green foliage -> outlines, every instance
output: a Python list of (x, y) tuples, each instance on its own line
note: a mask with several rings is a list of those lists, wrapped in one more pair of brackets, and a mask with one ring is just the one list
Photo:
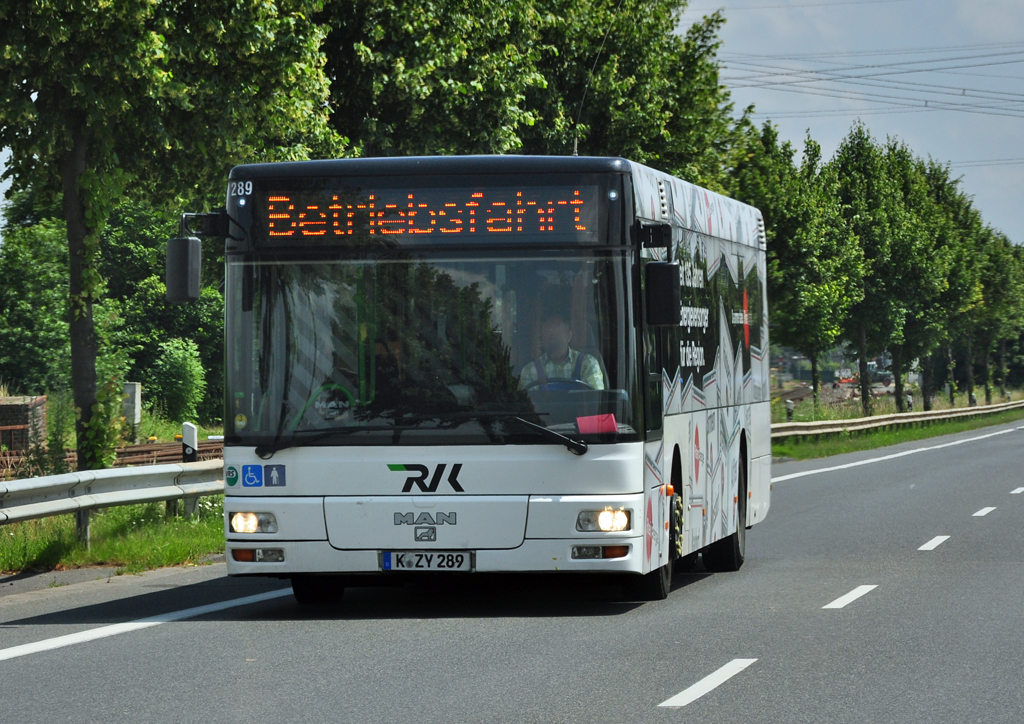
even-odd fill
[[(180, 435), (182, 431), (182, 423), (169, 420), (161, 405), (153, 401), (144, 402), (141, 414), (141, 419), (136, 431), (140, 442), (144, 443), (151, 438), (156, 438), (156, 442), (166, 443), (174, 441), (176, 435)], [(223, 428), (220, 424), (209, 426), (200, 426), (198, 432), (198, 440), (206, 440), (211, 435), (223, 435)]]
[(686, 3), (676, 0), (582, 0), (540, 0), (535, 5), (549, 21), (538, 26), (540, 58), (536, 64), (546, 84), (527, 90), (527, 107), (538, 121), (521, 131), (524, 152), (561, 155), (572, 154), (576, 137), (580, 155), (622, 155), (716, 190), (723, 190), (742, 126), (732, 121), (728, 90), (719, 84), (717, 52), (724, 17), (720, 12), (700, 19), (679, 35)]
[(353, 153), (363, 156), (511, 152), (521, 146), (518, 130), (535, 122), (535, 116), (525, 109), (526, 89), (543, 85), (544, 80), (535, 68), (537, 28), (548, 22), (530, 2), (448, 0), (432, 1), (329, 0), (316, 19), (330, 27), (324, 47), (331, 84), (331, 124), (339, 134), (353, 140)]
[[(745, 155), (733, 172), (733, 184), (737, 197), (761, 210), (766, 225), (768, 282), (773, 342), (794, 348), (813, 361), (835, 346), (841, 337), (844, 323), (852, 305), (862, 301), (863, 253), (844, 218), (838, 195), (837, 171), (833, 165), (820, 165), (820, 148), (809, 138), (805, 144), (803, 164), (799, 168), (794, 161), (794, 149), (787, 143), (779, 143), (776, 128), (766, 122), (760, 132), (749, 134)], [(816, 366), (814, 372), (814, 391), (819, 391)]]
[(1024, 418), (1024, 410), (1017, 410), (953, 420), (915, 427), (906, 426), (878, 431), (867, 431), (860, 434), (831, 436), (816, 440), (783, 439), (772, 444), (772, 456), (777, 457), (805, 460), (879, 448), (887, 446), (1019, 421)]
[(45, 389), (67, 387), (70, 383), (70, 344), (68, 334), (68, 283), (67, 278), (68, 258), (63, 222), (45, 219), (31, 226), (7, 226), (0, 251), (0, 378), (7, 382), (12, 392), (26, 394), (42, 394)]
[(144, 384), (144, 390), (148, 388), (153, 399), (157, 401), (170, 419), (176, 422), (192, 421), (196, 419), (198, 406), (202, 399), (205, 391), (206, 383), (197, 345), (194, 341), (175, 338), (160, 344), (158, 356), (149, 371), (149, 376)]
[(163, 503), (114, 507), (93, 512), (91, 524), (91, 547), (87, 548), (76, 539), (74, 516), (66, 515), (0, 526), (0, 571), (48, 570), (99, 565), (117, 567), (120, 572), (132, 573), (165, 566), (198, 563), (207, 555), (224, 552), (223, 519), (223, 498), (218, 496), (200, 498), (196, 515), (191, 519), (177, 517), (165, 519)]
[(161, 343), (176, 338), (193, 340), (198, 346), (207, 384), (205, 395), (198, 407), (199, 420), (218, 421), (223, 411), (223, 297), (217, 289), (223, 277), (223, 247), (216, 239), (204, 242), (203, 283), (200, 300), (194, 304), (180, 305), (167, 303), (163, 278), (166, 240), (177, 233), (178, 219), (143, 202), (128, 200), (115, 211), (104, 233), (102, 270), (108, 286), (107, 296), (116, 301), (118, 312), (125, 320), (118, 336), (118, 343), (132, 350), (128, 378), (134, 381), (146, 381), (156, 360)]
[[(127, 0), (104, 4), (4, 3), (0, 8), (0, 144), (12, 150), (6, 176), (13, 177), (16, 191), (33, 185), (54, 199), (59, 193), (67, 235), (70, 271), (68, 288), (72, 383), (79, 420), (77, 429), (80, 467), (102, 467), (108, 435), (107, 413), (115, 392), (111, 377), (97, 374), (97, 337), (93, 315), (104, 289), (99, 264), (103, 226), (128, 187), (164, 202), (204, 196), (195, 190), (219, 186), (228, 168), (242, 160), (302, 158), (312, 153), (337, 153), (342, 145), (327, 125), (327, 84), (319, 51), (324, 31), (310, 20), (316, 1), (246, 2), (219, 0), (197, 4)], [(104, 420), (91, 420), (100, 411)]]
[(331, 126), (350, 140), (356, 156), (518, 152), (563, 155), (571, 153), (577, 138), (581, 155), (623, 155), (715, 188), (722, 188), (738, 126), (731, 118), (727, 90), (718, 83), (717, 34), (724, 20), (720, 13), (699, 20), (682, 36), (677, 34), (685, 4), (682, 0), (528, 0), (513, 3), (491, 0), (401, 1), (329, 0), (317, 19), (331, 27), (324, 46), (331, 85)]

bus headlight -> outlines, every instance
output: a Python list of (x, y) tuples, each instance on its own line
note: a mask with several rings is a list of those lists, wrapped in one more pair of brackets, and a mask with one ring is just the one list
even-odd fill
[(582, 532), (593, 532), (597, 531), (608, 532), (615, 532), (631, 530), (630, 511), (621, 509), (617, 510), (606, 509), (599, 511), (583, 511), (578, 514), (576, 525), (576, 530)]
[(256, 533), (276, 533), (278, 529), (276, 517), (271, 513), (235, 512), (230, 519), (230, 527), (232, 532), (237, 533), (249, 534)]

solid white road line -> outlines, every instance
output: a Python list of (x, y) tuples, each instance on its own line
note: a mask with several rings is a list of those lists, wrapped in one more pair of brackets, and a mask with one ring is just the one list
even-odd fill
[(0, 661), (6, 660), (112, 636), (155, 626), (168, 622), (181, 620), (282, 597), (292, 594), (291, 587), (269, 592), (168, 613), (123, 623), (110, 625), (0, 650)]
[(863, 585), (856, 588), (847, 594), (839, 598), (824, 606), (823, 609), (840, 609), (878, 587), (877, 585)]
[(913, 449), (879, 457), (868, 459), (846, 464), (785, 475), (772, 478), (771, 483), (779, 482), (826, 472), (841, 470), (889, 460), (923, 452), (945, 448), (985, 439), (1009, 433), (1018, 430), (1024, 429), (1022, 426), (974, 437), (937, 445)]
[(718, 670), (678, 694), (663, 702), (658, 706), (677, 708), (686, 706), (719, 686), (757, 661), (756, 657), (749, 659), (735, 659)]
[(1012, 493), (1009, 494), (1019, 494), (1024, 493), (1024, 487), (1020, 487), (1010, 492)]
[(985, 516), (996, 509), (995, 507), (985, 507), (974, 513), (971, 517), (981, 517)]
[(947, 535), (941, 535), (935, 537), (917, 549), (920, 551), (929, 551), (933, 550), (951, 537)]

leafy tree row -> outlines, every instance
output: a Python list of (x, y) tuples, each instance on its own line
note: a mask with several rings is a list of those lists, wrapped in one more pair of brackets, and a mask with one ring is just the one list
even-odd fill
[[(736, 127), (730, 119), (727, 92), (719, 85), (715, 57), (721, 15), (709, 16), (678, 36), (684, 0), (482, 0), (327, 0), (215, 0), (199, 5), (168, 0), (126, 0), (100, 5), (58, 2), (0, 5), (0, 145), (13, 151), (7, 175), (34, 206), (57, 211), (11, 233), (27, 245), (64, 235), (66, 248), (48, 247), (51, 257), (67, 259), (69, 275), (50, 284), (47, 300), (46, 329), (56, 335), (55, 320), (67, 319), (68, 335), (21, 350), (36, 366), (11, 364), (16, 383), (52, 384), (67, 369), (75, 403), (78, 458), (82, 468), (102, 467), (110, 456), (112, 404), (124, 373), (97, 364), (105, 340), (128, 351), (135, 370), (152, 368), (155, 343), (190, 326), (189, 336), (219, 334), (211, 314), (196, 320), (161, 304), (152, 262), (162, 245), (139, 228), (162, 226), (164, 212), (215, 199), (228, 169), (239, 162), (342, 155), (499, 152), (567, 153), (575, 144), (583, 154), (613, 153), (672, 168), (702, 183), (722, 189)], [(210, 399), (217, 391), (216, 361), (206, 360)], [(208, 312), (220, 303), (212, 280)], [(147, 220), (135, 213), (146, 206), (153, 211)], [(198, 347), (216, 356), (216, 344)]]
[(975, 364), (980, 366), (987, 402), (992, 402), (993, 355), (998, 354), (998, 379), (1004, 387), (1007, 377), (1006, 343), (1018, 340), (1024, 327), (1024, 253), (1004, 235), (988, 226), (947, 165), (919, 158), (899, 140), (876, 141), (862, 124), (855, 124), (830, 161), (822, 162), (819, 146), (808, 138), (799, 164), (791, 144), (780, 142), (773, 126), (768, 124), (748, 132), (743, 160), (734, 169), (734, 194), (763, 210), (768, 234), (769, 288), (774, 342), (793, 347), (811, 359), (815, 400), (818, 394), (817, 358), (842, 342), (859, 357), (861, 398), (865, 416), (873, 412), (867, 361), (887, 350), (891, 356), (897, 409), (905, 409), (904, 380), (914, 361), (921, 361), (924, 407), (928, 410), (937, 384), (935, 356), (947, 361), (941, 378), (955, 382), (954, 349), (964, 348), (966, 390), (973, 394)]
[(159, 355), (199, 353), (208, 386), (198, 414), (216, 418), (222, 393), (220, 250), (205, 248), (205, 286), (199, 306), (170, 308), (163, 300), (161, 264), (179, 211), (218, 206), (227, 172), (237, 163), (314, 157), (463, 153), (622, 155), (751, 202), (765, 210), (771, 239), (771, 302), (779, 339), (806, 351), (821, 351), (844, 339), (867, 353), (885, 348), (899, 355), (901, 367), (934, 350), (952, 350), (970, 329), (972, 354), (980, 355), (1006, 337), (1014, 294), (985, 289), (986, 270), (1000, 263), (992, 245), (1007, 242), (982, 224), (976, 211), (942, 167), (920, 162), (898, 144), (878, 145), (860, 128), (828, 163), (809, 140), (801, 164), (768, 126), (759, 130), (735, 115), (716, 62), (721, 13), (700, 18), (679, 35), (687, 0), (212, 0), (199, 4), (168, 0), (124, 0), (100, 5), (59, 0), (45, 3), (0, 3), (0, 147), (10, 148), (14, 197), (8, 209), (0, 281), (0, 377), (22, 388), (69, 384), (74, 395), (79, 466), (100, 468), (109, 458), (117, 389), (126, 374), (138, 379), (166, 366)]

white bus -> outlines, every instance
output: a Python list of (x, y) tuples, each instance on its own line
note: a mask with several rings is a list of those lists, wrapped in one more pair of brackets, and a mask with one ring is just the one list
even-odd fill
[(507, 571), (616, 574), (632, 598), (663, 599), (670, 590), (672, 569), (693, 566), (699, 551), (708, 570), (738, 570), (744, 559), (745, 529), (763, 520), (770, 505), (770, 430), (764, 227), (758, 210), (621, 158), (480, 156), (335, 160), (238, 166), (231, 171), (227, 203), (226, 286), (225, 534), (228, 575), (289, 577), (299, 603), (335, 601), (345, 588), (408, 575)]

